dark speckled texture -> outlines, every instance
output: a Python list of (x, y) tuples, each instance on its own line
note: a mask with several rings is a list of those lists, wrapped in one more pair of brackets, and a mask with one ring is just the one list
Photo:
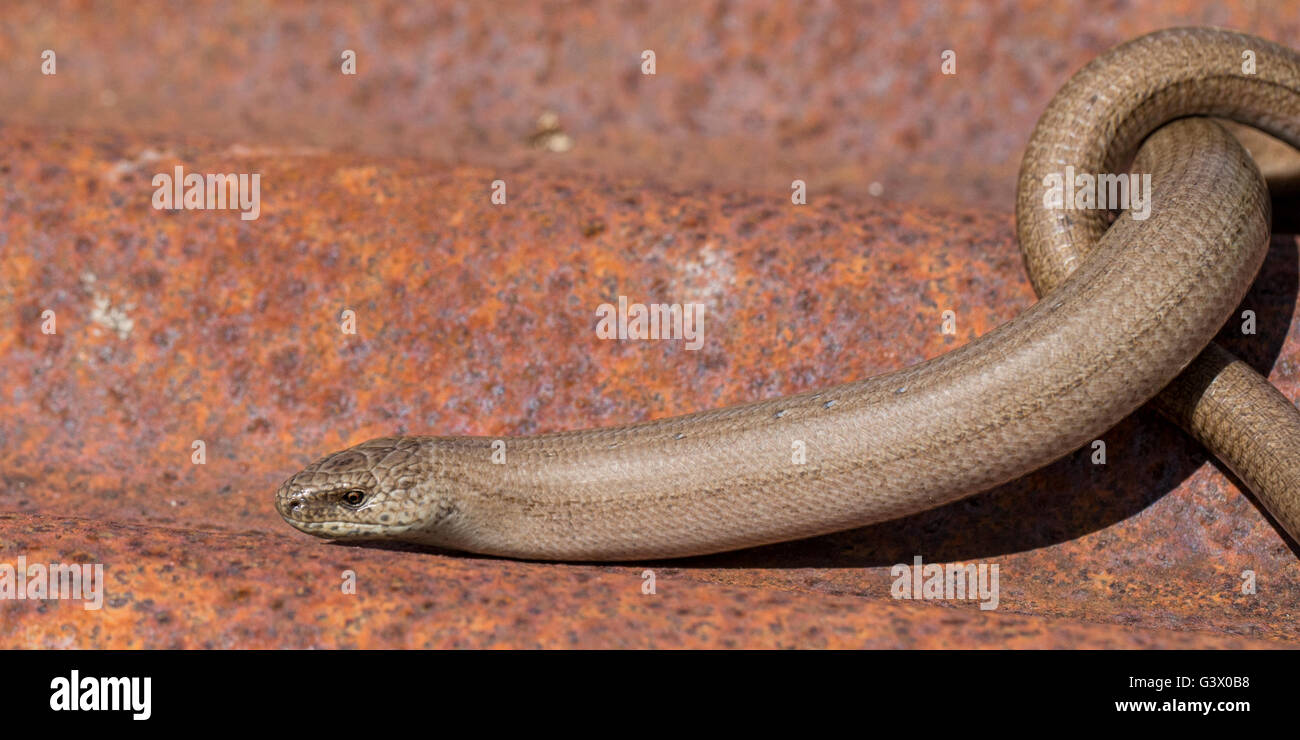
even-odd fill
[[(1108, 465), (1092, 466), (1088, 449), (987, 494), (905, 520), (807, 541), (672, 563), (577, 567), (325, 544), (284, 526), (271, 505), (276, 486), (312, 458), (367, 438), (399, 433), (521, 434), (651, 418), (846, 381), (930, 358), (990, 330), (1034, 301), (1011, 232), (1013, 174), (1034, 119), (1065, 76), (1101, 50), (1144, 31), (1173, 24), (1219, 23), (1290, 42), (1300, 14), (1269, 5), (1188, 11), (1175, 2), (1087, 10), (954, 3), (854, 10), (755, 2), (727, 6), (569, 5), (484, 12), (471, 3), (425, 15), (381, 4), (355, 8), (180, 6), (161, 14), (127, 5), (18, 6), (0, 28), (0, 475), (0, 561), (103, 561), (109, 576), (105, 608), (0, 600), (0, 646), (219, 647), (681, 646), (1062, 647), (1294, 646), (1300, 639), (1300, 566), (1295, 551), (1242, 491), (1177, 430), (1145, 410), (1106, 435)], [(1300, 396), (1300, 339), (1293, 330), (1297, 241), (1279, 235), (1247, 305), (1259, 314), (1260, 335), (1222, 337), (1294, 399)], [(618, 343), (595, 339), (595, 306), (618, 297), (707, 304), (705, 348), (693, 353), (672, 342)], [(154, 212), (150, 178), (178, 164), (193, 172), (261, 172), (262, 217), (248, 223), (233, 212)], [(979, 560), (1000, 567), (1000, 607), (890, 599), (891, 564)], [(566, 153), (539, 152), (534, 121), (554, 109), (575, 147)], [(359, 78), (339, 77), (336, 48), (361, 49)], [(641, 48), (660, 49), (656, 77), (634, 74)], [(38, 75), (40, 49), (59, 49), (59, 75)], [(939, 51), (958, 49), (958, 76), (937, 75)], [(810, 204), (791, 206), (789, 181), (809, 180)], [(490, 182), (506, 179), (509, 205), (489, 204)], [(338, 331), (343, 309), (357, 312), (357, 335)], [(44, 309), (57, 312), (58, 335), (39, 332)], [(943, 310), (956, 311), (957, 335), (939, 333)], [(1241, 571), (1256, 572), (1257, 594), (1241, 594)], [(206, 441), (207, 464), (190, 463), (193, 440)], [(656, 571), (656, 594), (641, 593), (644, 568)], [(357, 594), (340, 593), (345, 570), (357, 573)]]

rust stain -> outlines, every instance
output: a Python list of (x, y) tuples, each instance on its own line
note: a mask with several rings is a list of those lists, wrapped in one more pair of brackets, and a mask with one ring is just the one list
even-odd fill
[[(1167, 1), (1103, 25), (1089, 13), (1066, 23), (1053, 8), (954, 3), (939, 17), (913, 6), (847, 12), (760, 2), (682, 11), (651, 5), (394, 11), (402, 22), (355, 8), (186, 6), (182, 21), (133, 8), (73, 4), (75, 22), (48, 24), (60, 7), (22, 6), (4, 32), (0, 177), (0, 562), (104, 562), (105, 608), (87, 612), (77, 603), (0, 601), (0, 646), (95, 647), (1275, 647), (1300, 643), (1300, 566), (1290, 545), (1228, 475), (1177, 430), (1144, 410), (1107, 434), (1108, 464), (1093, 465), (1086, 449), (986, 494), (894, 523), (738, 553), (632, 567), (531, 564), (439, 553), (329, 546), (284, 527), (270, 505), (273, 488), (311, 458), (369, 437), (406, 433), (520, 434), (658, 417), (843, 382), (931, 358), (992, 329), (1034, 302), (1013, 241), (1011, 194), (1021, 146), (1044, 102), (1071, 71), (1105, 47), (1161, 25), (1216, 22), (1286, 41), (1300, 26), (1295, 11), (1189, 10)], [(1260, 316), (1260, 342), (1222, 336), (1293, 398), (1300, 398), (1294, 237), (1278, 236), (1247, 304)], [(707, 343), (696, 353), (676, 343), (597, 340), (595, 308), (622, 295), (641, 302), (704, 302)], [(179, 165), (189, 172), (260, 172), (261, 217), (244, 222), (236, 211), (154, 211), (152, 177)], [(892, 599), (893, 564), (985, 562), (1000, 566), (1000, 607)], [(338, 74), (339, 38), (358, 46), (358, 78)], [(957, 45), (958, 79), (938, 76), (939, 51)], [(39, 75), (40, 49), (60, 49), (58, 75)], [(657, 49), (659, 73), (644, 78), (637, 68), (641, 49)], [(790, 181), (809, 181), (809, 204), (791, 205)], [(944, 309), (956, 311), (957, 335), (939, 332)], [(491, 204), (492, 181), (506, 181), (508, 204)], [(642, 593), (643, 569), (655, 571), (656, 593)], [(1244, 572), (1255, 573), (1258, 594), (1242, 594)], [(344, 311), (355, 312), (356, 334), (340, 331)], [(206, 465), (191, 463), (196, 440), (205, 443)], [(345, 571), (356, 574), (357, 594), (342, 593)], [(537, 62), (503, 66), (504, 54)], [(58, 333), (40, 331), (52, 310)]]

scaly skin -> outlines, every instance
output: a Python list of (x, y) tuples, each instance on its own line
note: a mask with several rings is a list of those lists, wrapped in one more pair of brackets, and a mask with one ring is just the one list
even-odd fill
[[(1247, 35), (1218, 29), (1184, 28), (1148, 34), (1119, 47), (1081, 69), (1053, 99), (1031, 136), (1019, 175), (1017, 215), (1019, 242), (1031, 280), (1040, 297), (1055, 288), (1091, 250), (1110, 223), (1106, 211), (1061, 211), (1041, 208), (1042, 177), (1071, 165), (1078, 172), (1114, 172), (1130, 158), (1141, 140), (1155, 128), (1176, 116), (1216, 115), (1254, 126), (1300, 148), (1300, 56), (1290, 49)], [(1153, 405), (1209, 449), (1242, 480), (1293, 539), (1300, 540), (1300, 411), (1259, 373), (1221, 347), (1213, 343), (1153, 401)], [(1254, 53), (1255, 73), (1242, 73), (1245, 51)]]
[[(1266, 189), (1253, 162), (1231, 135), (1209, 119), (1191, 118), (1157, 126), (1187, 113), (1183, 101), (1198, 96), (1217, 101), (1210, 113), (1247, 119), (1246, 110), (1284, 110), (1272, 98), (1300, 99), (1295, 54), (1265, 42), (1226, 32), (1199, 30), (1154, 33), (1112, 52), (1080, 73), (1054, 100), (1038, 130), (1079, 125), (1101, 97), (1142, 89), (1136, 124), (1113, 111), (1079, 136), (1104, 150), (1104, 167), (1075, 166), (1080, 172), (1115, 172), (1141, 138), (1154, 129), (1138, 153), (1133, 169), (1151, 173), (1154, 202), (1145, 222), (1125, 214), (1096, 233), (1084, 231), (1062, 248), (1060, 211), (1033, 217), (1025, 182), (1041, 196), (1041, 165), (1065, 168), (1049, 135), (1036, 134), (1025, 157), (1021, 195), (1021, 238), (1045, 242), (1024, 247), (1038, 287), (1051, 294), (1012, 321), (948, 354), (902, 370), (824, 390), (628, 426), (505, 439), (504, 450), (493, 450), (491, 438), (409, 437), (376, 439), (324, 458), (286, 481), (276, 494), (276, 507), (291, 526), (321, 537), (354, 540), (398, 540), (523, 559), (622, 560), (703, 554), (816, 535), (901, 517), (969, 496), (1046, 464), (1091, 441), (1159, 392), (1204, 349), (1247, 290), (1266, 252), (1270, 216)], [(1179, 75), (1209, 53), (1224, 53), (1240, 40), (1259, 53), (1260, 69), (1283, 58), (1290, 65), (1263, 86), (1219, 75)], [(1224, 448), (1259, 481), (1300, 462), (1254, 451), (1235, 438)], [(1172, 396), (1195, 425), (1243, 411), (1202, 403), (1196, 393)], [(1285, 482), (1266, 501), (1287, 527), (1297, 522), (1299, 489)], [(1119, 65), (1085, 84), (1075, 82), (1102, 63)], [(797, 463), (791, 450), (798, 441), (806, 447), (806, 463)], [(1222, 378), (1235, 388), (1245, 385), (1236, 369)], [(1139, 65), (1124, 61), (1134, 48), (1144, 54)], [(1271, 119), (1262, 126), (1276, 133), (1287, 129)]]

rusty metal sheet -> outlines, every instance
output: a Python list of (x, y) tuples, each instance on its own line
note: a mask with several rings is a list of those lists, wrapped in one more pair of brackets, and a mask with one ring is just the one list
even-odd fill
[[(0, 646), (97, 647), (1270, 647), (1300, 642), (1297, 553), (1233, 479), (1180, 432), (1145, 410), (1107, 434), (1108, 463), (1094, 466), (1087, 449), (989, 493), (911, 518), (806, 541), (683, 561), (611, 566), (536, 564), (422, 551), (329, 546), (285, 527), (270, 505), (273, 488), (311, 458), (366, 438), (397, 433), (521, 434), (653, 418), (846, 381), (934, 357), (990, 330), (1034, 302), (1015, 247), (1010, 199), (1020, 150), (1041, 107), (1070, 72), (1102, 49), (1156, 26), (1216, 22), (1286, 41), (1300, 14), (1269, 6), (1191, 10), (1163, 2), (1107, 20), (1092, 12), (969, 3), (808, 8), (765, 3), (665, 8), (655, 4), (438, 8), (185, 5), (160, 14), (133, 4), (18, 5), (0, 29), (0, 343), (0, 562), (103, 562), (107, 579), (102, 610), (51, 601), (0, 600)], [(1259, 314), (1259, 336), (1222, 338), (1297, 399), (1296, 238), (1279, 234), (1247, 305)], [(706, 303), (706, 346), (597, 340), (594, 309), (620, 295)], [(261, 212), (154, 210), (152, 177), (179, 166), (196, 173), (260, 172)], [(1000, 604), (892, 599), (893, 565), (984, 561), (1000, 567)], [(338, 49), (359, 49), (358, 78), (338, 75)], [(955, 80), (937, 75), (939, 51), (959, 50)], [(660, 50), (654, 78), (636, 70), (643, 48)], [(40, 75), (40, 51), (59, 48), (57, 75)], [(810, 182), (808, 205), (790, 204), (793, 178)], [(489, 201), (496, 179), (507, 182), (507, 205)], [(957, 315), (956, 334), (940, 333), (943, 310)], [(343, 310), (355, 312), (356, 335), (340, 332)]]

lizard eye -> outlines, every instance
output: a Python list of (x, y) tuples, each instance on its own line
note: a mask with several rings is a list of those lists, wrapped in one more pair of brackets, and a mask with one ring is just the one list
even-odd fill
[(357, 489), (353, 489), (345, 492), (342, 496), (343, 503), (350, 508), (358, 508), (365, 500), (367, 496), (365, 492)]

